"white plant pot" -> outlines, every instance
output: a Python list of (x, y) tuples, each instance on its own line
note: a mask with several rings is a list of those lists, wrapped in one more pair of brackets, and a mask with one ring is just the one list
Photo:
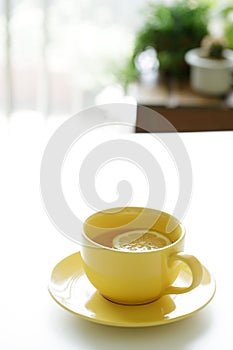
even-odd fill
[(198, 48), (188, 51), (185, 56), (185, 61), (191, 66), (190, 75), (190, 80), (191, 86), (193, 90), (204, 94), (209, 95), (217, 96), (226, 94), (230, 90), (232, 82), (233, 56), (233, 50), (224, 50), (224, 59), (219, 60), (215, 59), (204, 58), (200, 56), (201, 49)]

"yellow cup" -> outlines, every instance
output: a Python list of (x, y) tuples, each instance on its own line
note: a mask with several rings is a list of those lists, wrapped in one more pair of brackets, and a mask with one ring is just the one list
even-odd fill
[[(181, 223), (174, 217), (164, 212), (148, 208), (130, 207), (123, 208), (114, 208), (99, 212), (89, 217), (84, 224), (84, 230), (83, 241), (81, 247), (81, 256), (85, 273), (90, 281), (99, 292), (106, 298), (116, 303), (132, 305), (143, 304), (148, 303), (157, 299), (166, 294), (179, 294), (188, 292), (199, 285), (202, 279), (202, 265), (194, 255), (183, 254), (185, 234), (185, 230)], [(173, 243), (162, 248), (148, 251), (129, 251), (119, 250), (98, 244), (95, 241), (98, 236), (104, 234), (113, 236), (115, 232), (127, 232), (136, 229), (154, 230), (168, 236)], [(192, 279), (191, 284), (187, 286), (175, 286), (173, 285), (185, 263), (191, 269)]]

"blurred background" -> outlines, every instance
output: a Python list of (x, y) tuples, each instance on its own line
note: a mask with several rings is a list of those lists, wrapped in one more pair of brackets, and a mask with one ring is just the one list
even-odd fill
[(70, 115), (85, 107), (98, 103), (102, 98), (121, 98), (123, 92), (119, 85), (115, 85), (114, 71), (118, 64), (119, 60), (125, 59), (132, 49), (134, 32), (142, 20), (139, 9), (144, 5), (145, 0), (131, 0), (124, 3), (112, 0), (78, 0), (0, 0), (0, 111), (1, 115), (20, 113), (27, 111), (48, 115)]
[[(129, 83), (139, 80), (139, 75), (145, 71), (156, 72), (163, 67), (164, 62), (169, 65), (169, 56), (164, 57), (160, 55), (158, 60), (156, 50), (158, 45), (149, 40), (145, 41), (146, 47), (140, 45), (140, 36), (148, 24), (149, 13), (153, 13), (147, 10), (148, 1), (142, 0), (115, 1), (111, 0), (0, 0), (0, 115), (4, 117), (12, 115), (16, 116), (28, 112), (32, 115), (37, 114), (45, 116), (69, 116), (86, 107), (101, 103), (126, 100), (135, 103), (135, 96), (127, 88)], [(232, 1), (206, 1), (188, 0), (183, 2), (193, 9), (204, 3), (212, 7), (212, 13), (206, 24), (211, 31), (221, 35), (227, 32), (231, 37), (233, 30)], [(167, 4), (175, 3), (180, 1), (163, 1), (155, 0), (150, 2), (156, 4), (161, 3), (166, 9)], [(192, 43), (186, 49), (196, 46), (198, 42)], [(175, 26), (179, 29), (180, 22), (178, 18)], [(187, 37), (192, 37), (191, 31), (186, 33)], [(167, 17), (165, 12), (164, 27), (167, 22)], [(169, 34), (173, 43), (175, 37)], [(166, 45), (166, 36), (162, 44)], [(232, 45), (229, 38), (228, 47)], [(201, 35), (205, 35), (205, 29)]]

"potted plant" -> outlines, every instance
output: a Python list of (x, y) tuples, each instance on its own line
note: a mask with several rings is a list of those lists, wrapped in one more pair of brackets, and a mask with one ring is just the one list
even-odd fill
[(145, 18), (142, 26), (136, 35), (134, 42), (134, 46), (132, 54), (130, 58), (118, 73), (119, 80), (126, 87), (130, 82), (138, 79), (140, 75), (140, 71), (137, 66), (137, 60), (138, 56), (149, 48), (155, 50), (159, 65), (159, 69), (156, 60), (155, 64), (159, 71), (160, 75), (179, 78), (187, 77), (189, 72), (189, 67), (184, 59), (185, 53), (192, 48), (199, 46), (203, 37), (208, 34), (208, 19), (211, 1), (205, 0), (198, 0), (194, 1), (190, 0), (178, 0), (169, 5), (163, 3), (149, 4), (144, 13)]
[(232, 82), (233, 55), (233, 51), (226, 48), (226, 42), (225, 38), (218, 38), (207, 36), (202, 41), (200, 47), (188, 51), (185, 56), (186, 61), (191, 67), (190, 77), (191, 87), (196, 91), (204, 94), (216, 96), (226, 94), (230, 90)]

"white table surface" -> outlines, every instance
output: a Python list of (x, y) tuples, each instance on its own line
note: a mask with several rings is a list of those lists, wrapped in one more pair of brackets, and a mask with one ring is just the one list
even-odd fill
[[(233, 168), (232, 164), (233, 132), (189, 133), (180, 134), (191, 159), (193, 174), (193, 190), (192, 199), (183, 221), (187, 230), (186, 250), (196, 255), (215, 277), (217, 282), (217, 291), (215, 297), (207, 307), (191, 317), (168, 325), (144, 328), (118, 328), (96, 324), (80, 318), (64, 310), (55, 303), (50, 296), (47, 289), (50, 274), (53, 268), (60, 260), (78, 250), (77, 245), (60, 234), (52, 224), (45, 213), (40, 197), (39, 180), (40, 163), (44, 148), (51, 134), (61, 122), (61, 120), (44, 122), (41, 118), (23, 118), (9, 121), (0, 120), (0, 144), (1, 166), (0, 196), (1, 218), (0, 222), (1, 236), (0, 255), (1, 277), (0, 318), (0, 348), (6, 350), (63, 349), (129, 349), (177, 349), (193, 350), (200, 349), (233, 350), (232, 316), (233, 308), (232, 290), (233, 244), (232, 214), (233, 204)], [(149, 134), (135, 134), (128, 137), (145, 146), (148, 142)]]

